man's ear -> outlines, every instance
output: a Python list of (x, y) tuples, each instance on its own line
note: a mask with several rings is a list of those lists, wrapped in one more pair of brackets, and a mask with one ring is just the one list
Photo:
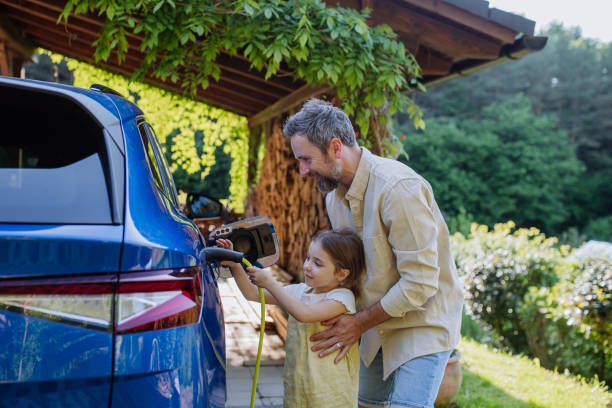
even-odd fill
[(340, 158), (343, 146), (343, 145), (340, 139), (336, 138), (332, 138), (330, 142), (330, 147), (332, 155), (336, 158)]

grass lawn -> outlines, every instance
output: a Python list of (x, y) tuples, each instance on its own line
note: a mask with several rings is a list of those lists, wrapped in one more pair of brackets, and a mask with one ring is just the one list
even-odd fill
[(573, 376), (556, 373), (541, 367), (537, 362), (526, 357), (514, 356), (494, 350), (474, 341), (463, 338), (458, 347), (462, 355), (461, 359), (463, 375), (463, 383), (457, 398), (449, 407), (456, 408), (503, 408), (562, 408), (585, 408), (589, 407), (612, 408), (612, 395), (604, 385), (589, 382)]

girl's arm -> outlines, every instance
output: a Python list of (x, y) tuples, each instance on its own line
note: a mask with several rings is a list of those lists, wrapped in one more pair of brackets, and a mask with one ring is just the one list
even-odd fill
[[(230, 268), (231, 271), (236, 283), (243, 295), (247, 300), (260, 302), (260, 298), (257, 286), (252, 283), (242, 267), (242, 265), (234, 262), (225, 261), (220, 263)], [(265, 301), (266, 304), (272, 304), (276, 305), (277, 303), (274, 297), (265, 289), (263, 289)], [(220, 239), (216, 241), (218, 246), (228, 249), (232, 249), (233, 246), (230, 240)]]
[(347, 312), (346, 307), (341, 302), (331, 299), (327, 299), (312, 305), (308, 305), (290, 293), (281, 285), (268, 273), (260, 268), (251, 267), (247, 268), (249, 276), (253, 282), (259, 286), (266, 288), (268, 292), (276, 299), (276, 303), (297, 320), (301, 322), (316, 322), (332, 318)]

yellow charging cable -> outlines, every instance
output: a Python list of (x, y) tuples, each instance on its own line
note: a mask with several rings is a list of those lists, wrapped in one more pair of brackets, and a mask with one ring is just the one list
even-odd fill
[[(264, 336), (265, 324), (265, 300), (264, 293), (262, 288), (258, 288), (259, 296), (260, 296), (261, 314), (260, 331), (258, 348), (255, 367), (251, 396), (250, 408), (254, 408), (255, 397), (259, 370), (262, 350)], [(246, 258), (242, 258), (242, 263), (246, 265), (247, 267), (251, 267), (252, 265)]]

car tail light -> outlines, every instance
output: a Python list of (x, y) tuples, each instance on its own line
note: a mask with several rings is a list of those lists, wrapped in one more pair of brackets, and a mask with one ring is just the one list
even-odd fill
[(195, 323), (199, 321), (202, 301), (202, 266), (194, 267), (125, 273), (119, 274), (119, 280), (116, 275), (21, 279), (0, 280), (0, 309), (74, 325), (121, 334), (162, 329)]
[(116, 325), (115, 330), (117, 334), (139, 331), (155, 330), (195, 323), (199, 321), (202, 299), (202, 267), (192, 267), (175, 270), (166, 270), (139, 272), (121, 275), (117, 294), (116, 309)]

